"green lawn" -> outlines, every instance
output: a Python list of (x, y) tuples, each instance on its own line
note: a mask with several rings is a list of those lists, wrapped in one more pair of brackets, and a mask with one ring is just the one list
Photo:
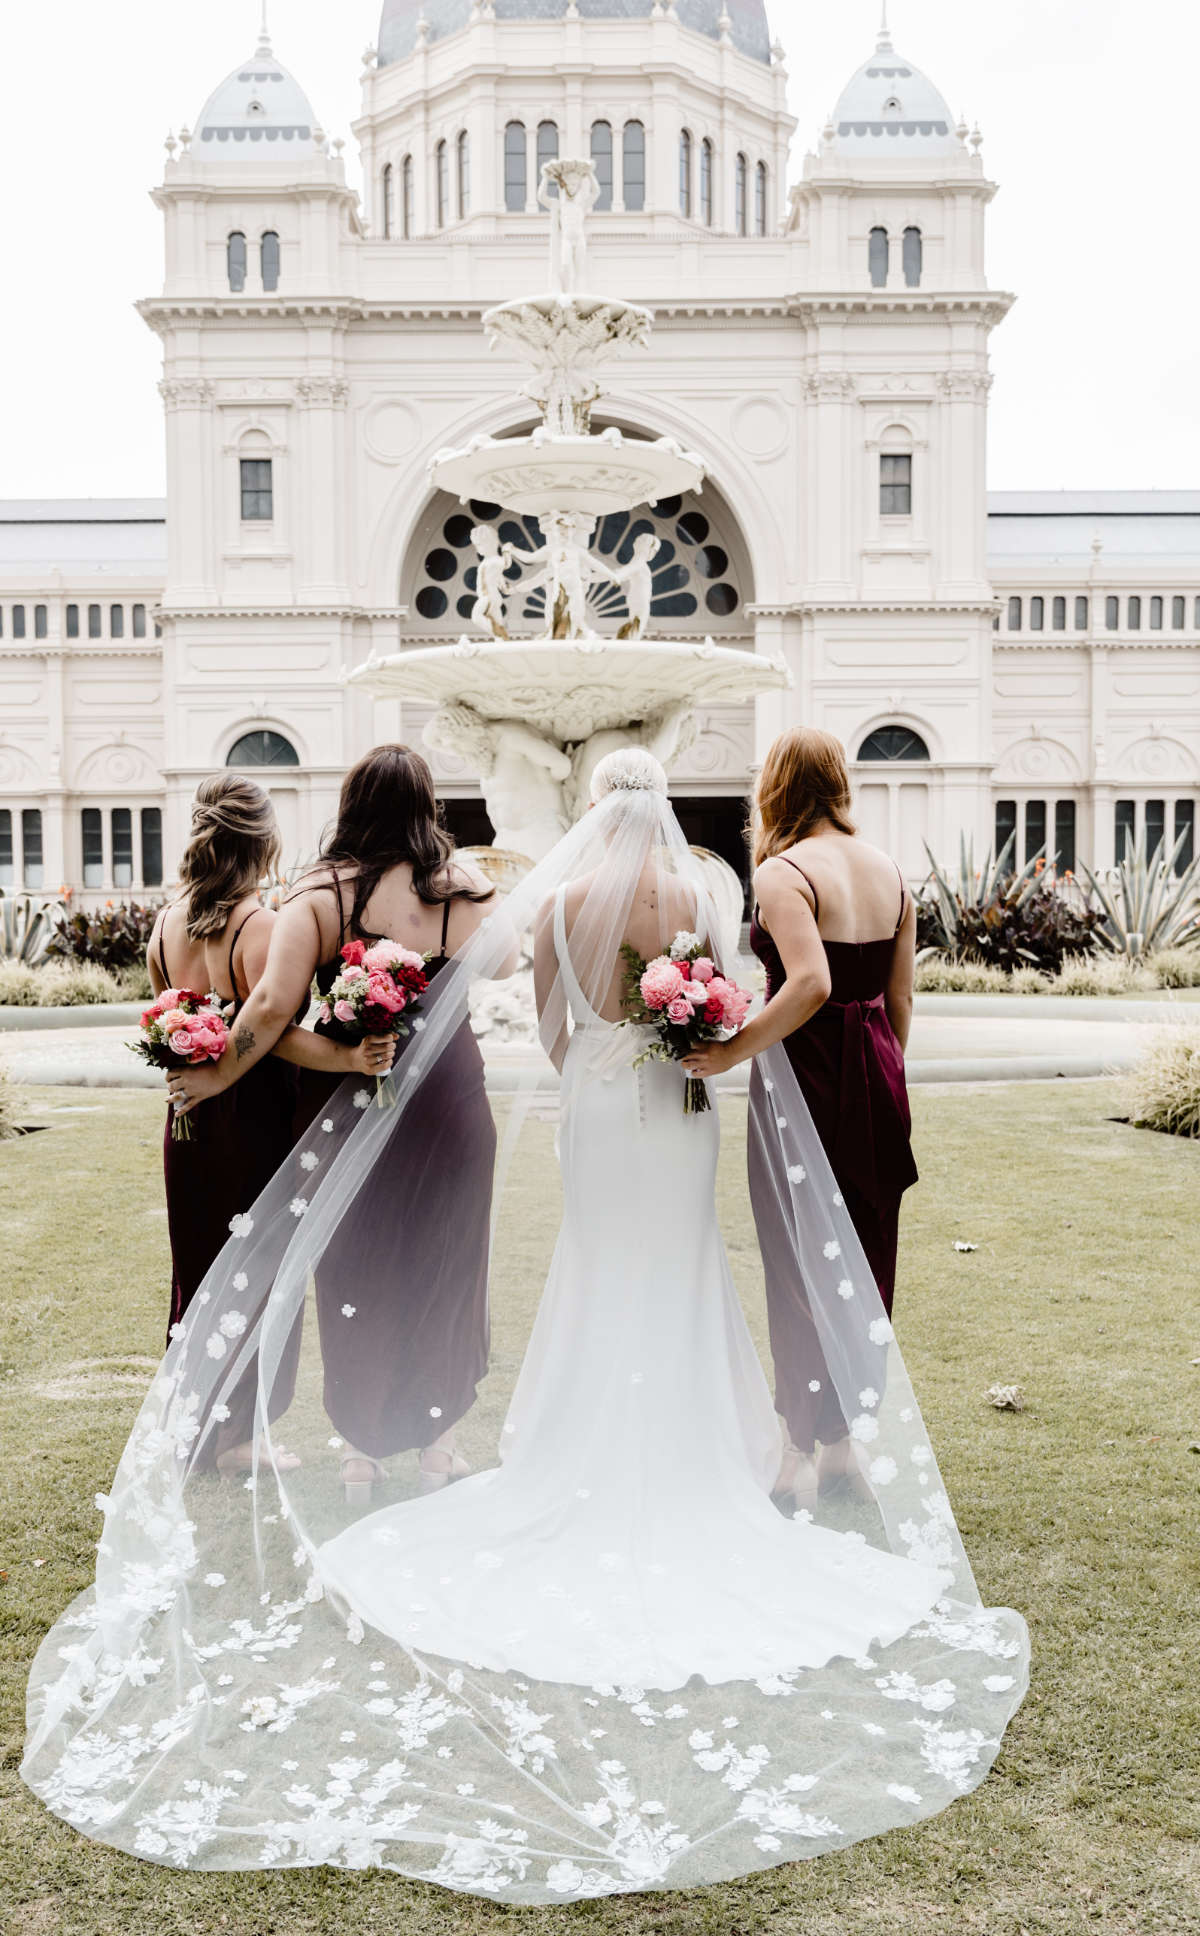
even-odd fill
[[(19, 1782), (26, 1666), (44, 1630), (91, 1574), (95, 1492), (107, 1484), (160, 1344), (165, 1312), (166, 1248), (158, 1153), (162, 1106), (146, 1093), (51, 1090), (28, 1093), (22, 1118), (47, 1130), (0, 1147), (0, 1387), (5, 1455), (0, 1482), (0, 1737), (3, 1743), (0, 1923), (11, 1936), (361, 1936), (496, 1936), (500, 1931), (595, 1936), (903, 1936), (928, 1930), (954, 1936), (1143, 1936), (1200, 1931), (1196, 1515), (1200, 1314), (1195, 1296), (1200, 1147), (1115, 1124), (1120, 1092), (1108, 1083), (917, 1090), (913, 1099), (922, 1182), (907, 1203), (896, 1323), (985, 1599), (1022, 1608), (1035, 1646), (1032, 1690), (985, 1785), (932, 1821), (823, 1858), (710, 1889), (540, 1910), (503, 1908), (377, 1874), (317, 1872), (214, 1876), (174, 1874), (90, 1844), (44, 1812)], [(516, 1170), (530, 1259), (554, 1214), (549, 1122), (536, 1122)], [(500, 1285), (493, 1384), (467, 1437), (482, 1451), (518, 1355), (526, 1314)], [(742, 1104), (726, 1103), (723, 1190), (739, 1203)], [(994, 1381), (1023, 1385), (1028, 1410), (1000, 1414), (982, 1396)], [(750, 1233), (745, 1211), (732, 1230), (734, 1261)], [(976, 1253), (955, 1254), (955, 1237), (978, 1243)]]

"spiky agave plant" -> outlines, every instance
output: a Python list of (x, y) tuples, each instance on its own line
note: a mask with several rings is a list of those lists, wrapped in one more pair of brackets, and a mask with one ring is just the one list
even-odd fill
[(918, 939), (922, 960), (930, 954), (950, 956), (954, 961), (989, 963), (1006, 972), (1031, 967), (1054, 973), (1068, 956), (1088, 953), (1099, 914), (1086, 906), (1074, 883), (1059, 882), (1039, 852), (1018, 872), (1011, 866), (1012, 838), (997, 853), (990, 848), (983, 866), (976, 869), (973, 846), (962, 837), (957, 879), (929, 853), (931, 873), (918, 908)]
[(1178, 875), (1175, 869), (1187, 838), (1186, 830), (1177, 840), (1168, 856), (1161, 840), (1148, 857), (1140, 847), (1110, 871), (1098, 875), (1082, 863), (1082, 871), (1101, 914), (1095, 940), (1107, 951), (1134, 959), (1169, 948), (1200, 947), (1200, 854)]
[(51, 941), (59, 928), (63, 912), (61, 903), (51, 900), (36, 901), (27, 895), (9, 896), (0, 889), (0, 957), (30, 967), (37, 966), (46, 955)]

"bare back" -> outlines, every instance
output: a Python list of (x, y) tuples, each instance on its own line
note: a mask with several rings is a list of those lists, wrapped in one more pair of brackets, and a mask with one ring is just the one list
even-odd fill
[[(186, 899), (171, 902), (158, 919), (147, 950), (147, 964), (156, 993), (167, 987), (188, 988), (199, 994), (217, 993), (225, 1002), (245, 1000), (257, 976), (246, 972), (245, 949), (241, 945), (252, 926), (264, 946), (274, 915), (261, 907), (256, 895), (247, 895), (238, 903), (219, 932), (194, 940), (187, 932)], [(260, 963), (262, 949), (255, 949), (256, 966)]]
[[(381, 878), (361, 915), (360, 935), (386, 937), (424, 954), (439, 953), (445, 933), (446, 952), (451, 954), (464, 944), (495, 904), (484, 876), (464, 862), (452, 859), (447, 869), (453, 886), (490, 895), (484, 902), (455, 898), (448, 904), (423, 902), (413, 887), (411, 867), (405, 862), (389, 870)], [(320, 867), (301, 884), (289, 905), (308, 900), (318, 936), (317, 962), (334, 960), (342, 943), (349, 938), (355, 890), (355, 870)]]
[(619, 1022), (622, 1018), (621, 998), (626, 970), (619, 949), (626, 943), (647, 961), (667, 950), (678, 931), (693, 929), (697, 916), (696, 888), (664, 872), (656, 862), (648, 861), (638, 878), (620, 936), (582, 931), (597, 924), (596, 914), (583, 912), (594, 877), (584, 877), (566, 889), (564, 913), (569, 946), (575, 940), (571, 955), (572, 966), (589, 1005), (605, 1020)]
[(908, 899), (898, 868), (890, 856), (860, 837), (830, 829), (796, 843), (783, 857), (802, 870), (816, 895), (815, 915), (821, 939), (833, 943), (866, 943), (895, 937)]

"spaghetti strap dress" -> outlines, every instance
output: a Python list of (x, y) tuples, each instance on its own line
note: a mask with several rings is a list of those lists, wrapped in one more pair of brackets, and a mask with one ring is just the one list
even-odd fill
[[(911, 1147), (911, 1120), (901, 1046), (886, 1013), (885, 994), (896, 940), (907, 903), (902, 876), (900, 914), (893, 936), (862, 943), (823, 941), (832, 989), (825, 1004), (783, 1043), (889, 1315), (894, 1297), (899, 1213), (903, 1192), (918, 1179)], [(751, 1196), (764, 1259), (769, 1324), (775, 1363), (791, 1367), (788, 1377), (777, 1379), (776, 1406), (788, 1425), (792, 1443), (805, 1453), (846, 1436), (847, 1425), (831, 1396), (833, 1380), (819, 1377), (822, 1355), (803, 1284), (796, 1281), (792, 1249), (778, 1223), (781, 1214), (774, 1190), (752, 1137), (749, 1154)], [(755, 907), (749, 944), (765, 969), (768, 1002), (787, 979), (783, 962)], [(807, 881), (819, 919), (818, 890), (795, 862), (787, 861)], [(763, 1080), (754, 1066), (751, 1084)]]
[[(417, 1089), (387, 1159), (379, 1162), (370, 1210), (331, 1238), (316, 1272), (315, 1292), (323, 1362), (325, 1408), (336, 1429), (355, 1449), (377, 1459), (429, 1445), (471, 1410), (489, 1355), (488, 1266), (496, 1129), (485, 1090), (483, 1057), (466, 1022), (437, 1062), (436, 1077)], [(320, 1077), (303, 1085), (303, 1116), (310, 1123), (339, 1084)], [(445, 902), (439, 951), (426, 964), (430, 982), (446, 967), (450, 902)], [(317, 968), (317, 986), (325, 994), (343, 965), (339, 955)], [(349, 933), (340, 879), (333, 874), (339, 909), (339, 950)], [(398, 1038), (397, 1064), (415, 1037)], [(370, 943), (383, 937), (359, 931), (352, 937)], [(453, 1173), (446, 1174), (446, 1151), (453, 1151)], [(399, 1275), (394, 1265), (402, 1251), (405, 1269)], [(343, 1313), (347, 1302), (354, 1308), (352, 1322)]]

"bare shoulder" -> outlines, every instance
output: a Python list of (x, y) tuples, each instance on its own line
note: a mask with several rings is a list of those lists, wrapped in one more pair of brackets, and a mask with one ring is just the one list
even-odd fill
[(799, 867), (780, 855), (769, 857), (756, 868), (753, 879), (755, 895), (762, 902), (777, 901), (788, 895), (797, 895), (812, 905), (812, 891)]
[(477, 865), (455, 854), (450, 860), (446, 870), (450, 885), (457, 892), (466, 891), (473, 894), (482, 893), (492, 898), (495, 893), (494, 887)]

